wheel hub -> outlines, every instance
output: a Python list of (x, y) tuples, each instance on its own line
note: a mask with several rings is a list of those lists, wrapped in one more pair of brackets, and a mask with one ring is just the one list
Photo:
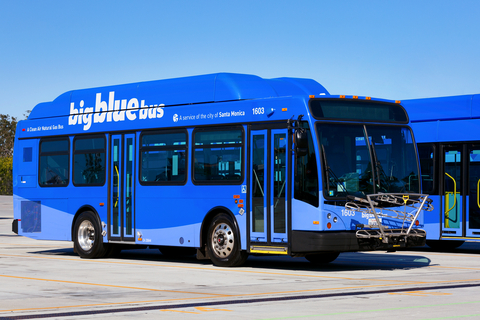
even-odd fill
[(234, 242), (234, 235), (233, 231), (229, 225), (225, 223), (219, 223), (215, 228), (213, 232), (212, 239), (212, 243), (214, 251), (217, 256), (221, 258), (226, 258), (233, 252)]
[(78, 229), (78, 235), (77, 233), (78, 242), (80, 246), (83, 251), (88, 251), (92, 249), (94, 244), (95, 234), (95, 229), (92, 223), (88, 220), (83, 220)]

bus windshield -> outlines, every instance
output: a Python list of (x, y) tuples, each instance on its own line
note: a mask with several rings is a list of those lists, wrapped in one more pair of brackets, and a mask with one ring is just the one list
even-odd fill
[(407, 127), (376, 125), (348, 124), (330, 124), (317, 122), (316, 126), (321, 152), (325, 180), (324, 187), (326, 198), (343, 198), (349, 195), (363, 197), (368, 194), (383, 193), (418, 193), (420, 189), (420, 183), (418, 177), (418, 167), (415, 147), (411, 130)]

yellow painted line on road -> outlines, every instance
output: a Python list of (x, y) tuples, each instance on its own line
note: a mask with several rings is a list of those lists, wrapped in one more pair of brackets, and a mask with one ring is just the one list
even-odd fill
[[(336, 291), (350, 289), (375, 288), (382, 287), (389, 287), (403, 284), (399, 283), (397, 284), (388, 284), (344, 287), (301, 290), (277, 292), (267, 292), (246, 294), (228, 295), (216, 295), (212, 294), (208, 296), (193, 297), (187, 298), (162, 299), (156, 300), (134, 301), (93, 304), (77, 305), (36, 308), (13, 309), (7, 310), (0, 310), (0, 312), (17, 312), (46, 310), (63, 309), (83, 308), (90, 307), (97, 307), (102, 306), (106, 307), (110, 306), (133, 305), (149, 303), (170, 302), (191, 300), (208, 299), (231, 298), (253, 296), (278, 295), (281, 294), (293, 294), (310, 292), (329, 291)], [(417, 282), (420, 284), (428, 283), (429, 284), (439, 284), (449, 282), (465, 282), (480, 281), (480, 279), (471, 279), (467, 280), (455, 281), (456, 280), (449, 281), (427, 282)], [(169, 292), (165, 290), (157, 290), (161, 291)], [(225, 312), (230, 310), (221, 310)], [(172, 292), (178, 292), (177, 290)], [(400, 291), (398, 294), (402, 294)]]
[(175, 312), (182, 313), (197, 314), (202, 314), (199, 312), (186, 311), (176, 310), (163, 309), (159, 311), (168, 312)]
[(146, 291), (165, 292), (175, 293), (194, 294), (200, 294), (205, 295), (220, 296), (225, 297), (230, 295), (220, 294), (215, 294), (184, 291), (172, 290), (168, 290), (149, 288), (134, 287), (105, 284), (102, 284), (83, 282), (70, 281), (54, 279), (37, 278), (17, 276), (7, 275), (0, 275), (0, 277), (17, 279), (28, 280), (40, 281), (60, 283), (74, 284), (91, 286), (110, 287), (112, 288), (129, 289)]
[(404, 292), (395, 292), (389, 293), (387, 294), (396, 295), (402, 295), (421, 296), (430, 296), (434, 295), (435, 296), (452, 295), (452, 293), (433, 292), (417, 291), (408, 291)]
[(217, 298), (221, 298), (219, 297), (206, 296), (208, 297), (197, 297), (183, 298), (167, 299), (151, 300), (139, 301), (117, 302), (118, 303), (113, 302), (109, 303), (89, 304), (81, 305), (59, 306), (50, 307), (34, 308), (13, 309), (7, 310), (0, 310), (0, 312), (11, 312), (34, 311), (44, 310), (67, 309), (77, 308), (94, 307), (102, 307), (100, 306), (106, 307), (113, 306), (132, 305), (149, 303), (170, 302), (190, 300), (208, 299)]
[[(406, 282), (400, 281), (397, 283), (385, 284), (367, 285), (353, 286), (333, 288), (309, 289), (292, 291), (274, 292), (255, 293), (238, 295), (242, 297), (244, 296), (261, 295), (271, 295), (300, 293), (309, 292), (328, 291), (332, 291), (350, 289), (356, 289), (375, 288), (390, 287), (394, 286), (409, 285), (412, 283), (408, 281)], [(416, 284), (425, 284), (430, 285), (434, 284), (457, 283), (461, 283), (465, 282), (469, 283), (474, 282), (480, 282), (480, 279), (469, 279), (465, 280), (451, 280), (441, 281), (427, 282), (423, 281), (421, 282), (417, 281)], [(233, 295), (229, 297), (234, 297), (237, 295)]]
[[(53, 257), (7, 254), (0, 254), (1, 256), (42, 259), (49, 259), (67, 261), (72, 261), (84, 263), (96, 263), (113, 264), (124, 265), (147, 266), (170, 268), (172, 268), (212, 271), (216, 272), (221, 271), (228, 272), (257, 274), (277, 276), (279, 275), (283, 276), (302, 277), (314, 278), (331, 279), (348, 280), (369, 281), (386, 282), (397, 281), (399, 280), (372, 279), (362, 279), (347, 277), (326, 276), (309, 274), (300, 274), (277, 272), (270, 272), (254, 270), (244, 270), (228, 268), (221, 268), (212, 266), (210, 267), (183, 266), (148, 263), (131, 262), (119, 261), (108, 261), (95, 259), (67, 258)], [(405, 283), (417, 283), (417, 281), (401, 281)]]
[(0, 243), (0, 245), (5, 246), (19, 246), (38, 247), (54, 248), (61, 249), (67, 248), (71, 249), (72, 247), (72, 245), (65, 246), (61, 246), (57, 245), (56, 246), (50, 245), (36, 245), (30, 244), (12, 243)]
[(430, 266), (428, 267), (435, 268), (440, 268), (451, 269), (468, 270), (480, 270), (480, 268), (470, 267), (455, 267), (451, 266), (453, 267), (445, 266)]

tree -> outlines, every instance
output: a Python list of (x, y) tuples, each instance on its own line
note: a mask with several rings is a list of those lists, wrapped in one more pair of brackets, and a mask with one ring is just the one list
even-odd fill
[(12, 187), (12, 165), (13, 149), (15, 137), (15, 132), (17, 124), (17, 119), (8, 115), (0, 114), (0, 194), (4, 194), (11, 195), (13, 190)]
[(15, 132), (17, 124), (17, 119), (8, 115), (0, 114), (0, 157), (12, 157), (13, 153), (13, 148), (15, 137)]

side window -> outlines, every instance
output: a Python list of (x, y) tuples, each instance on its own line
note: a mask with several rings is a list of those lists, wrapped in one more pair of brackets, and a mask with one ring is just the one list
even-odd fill
[(194, 131), (194, 147), (193, 179), (195, 183), (201, 183), (237, 184), (241, 183), (243, 175), (243, 166), (242, 162), (243, 148), (243, 130), (240, 128), (237, 129), (223, 130), (208, 130), (202, 129)]
[(420, 160), (421, 173), (422, 185), (422, 193), (432, 194), (435, 192), (434, 187), (435, 186), (434, 179), (434, 173), (435, 149), (433, 144), (418, 144), (418, 152)]
[(143, 184), (159, 185), (164, 184), (183, 184), (186, 182), (187, 154), (187, 132), (172, 132), (160, 133), (156, 132), (154, 133), (144, 133), (141, 137), (140, 160), (140, 183)]
[(74, 139), (73, 158), (74, 156), (73, 173), (73, 181), (74, 185), (79, 186), (104, 185), (106, 172), (105, 151), (105, 136), (88, 136), (86, 137), (78, 137)]
[(69, 181), (69, 139), (65, 138), (57, 139), (42, 139), (40, 142), (39, 169), (39, 185), (42, 187), (64, 187), (68, 185)]
[(319, 205), (319, 194), (318, 176), (316, 158), (315, 152), (312, 139), (311, 132), (308, 128), (308, 124), (306, 123), (302, 126), (307, 128), (308, 146), (306, 155), (300, 157), (296, 157), (295, 170), (294, 197), (295, 199), (300, 200), (315, 206)]

